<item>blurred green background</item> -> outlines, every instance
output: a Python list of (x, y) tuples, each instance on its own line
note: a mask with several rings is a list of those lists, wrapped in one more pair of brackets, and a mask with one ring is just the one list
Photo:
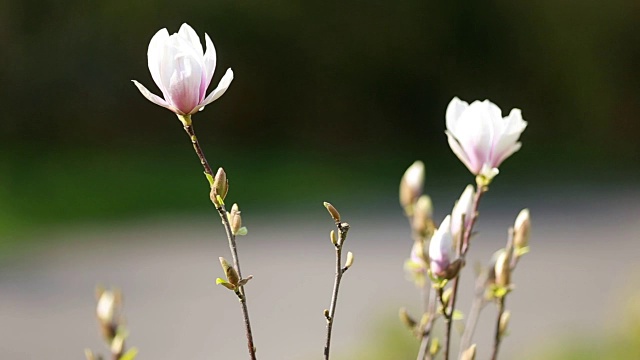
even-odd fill
[(433, 184), (445, 184), (450, 177), (467, 171), (452, 158), (444, 134), (444, 111), (453, 95), (468, 101), (489, 98), (507, 112), (513, 107), (521, 108), (528, 125), (517, 161), (506, 161), (503, 170), (513, 175), (503, 180), (504, 187), (527, 180), (545, 184), (587, 182), (629, 182), (640, 162), (640, 126), (636, 118), (640, 110), (640, 34), (637, 30), (640, 12), (637, 1), (428, 1), (416, 0), (396, 2), (254, 1), (175, 1), (85, 1), (11, 0), (0, 3), (0, 35), (3, 120), (0, 125), (0, 211), (2, 242), (45, 224), (127, 218), (149, 214), (199, 211), (208, 205), (199, 165), (178, 122), (171, 113), (146, 101), (128, 80), (137, 79), (157, 93), (146, 66), (146, 48), (152, 35), (164, 26), (174, 33), (183, 21), (212, 36), (218, 52), (217, 82), (225, 68), (232, 67), (237, 77), (224, 97), (195, 117), (196, 130), (213, 165), (226, 167), (238, 201), (265, 208), (273, 199), (296, 207), (332, 194), (361, 201), (396, 186), (398, 176), (414, 159), (425, 159)]
[[(231, 66), (236, 77), (226, 94), (193, 119), (196, 131), (212, 166), (224, 166), (230, 179), (232, 198), (253, 213), (296, 212), (335, 198), (364, 208), (372, 204), (394, 204), (400, 174), (417, 158), (426, 162), (429, 187), (460, 189), (449, 181), (469, 174), (449, 150), (444, 133), (444, 112), (454, 95), (468, 101), (490, 99), (506, 112), (519, 107), (529, 125), (522, 138), (523, 146), (514, 159), (505, 161), (496, 189), (507, 192), (528, 187), (529, 194), (548, 189), (635, 188), (640, 174), (640, 100), (640, 2), (632, 0), (590, 1), (364, 1), (167, 1), (3, 0), (0, 4), (0, 105), (3, 110), (0, 137), (0, 259), (25, 250), (36, 238), (46, 242), (49, 229), (127, 221), (157, 216), (182, 216), (210, 211), (207, 186), (199, 164), (174, 114), (147, 101), (129, 80), (136, 79), (158, 94), (147, 68), (146, 48), (154, 33), (164, 27), (174, 33), (186, 21), (201, 35), (207, 31), (216, 45), (219, 61), (213, 84)], [(588, 189), (576, 193), (589, 196)]]

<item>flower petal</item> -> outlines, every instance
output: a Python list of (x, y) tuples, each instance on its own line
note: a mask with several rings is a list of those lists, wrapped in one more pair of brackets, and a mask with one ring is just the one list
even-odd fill
[(504, 125), (503, 132), (498, 136), (497, 141), (493, 146), (492, 161), (492, 166), (497, 167), (509, 156), (519, 149), (521, 145), (516, 145), (521, 134), (527, 126), (527, 124), (522, 118), (520, 109), (512, 109), (509, 115), (503, 121)]
[(219, 83), (215, 90), (212, 91), (207, 97), (200, 105), (200, 111), (207, 105), (216, 100), (225, 93), (227, 89), (230, 85), (234, 77), (233, 70), (229, 68)]
[(201, 57), (203, 56), (203, 49), (199, 37), (193, 28), (186, 23), (183, 23), (178, 32), (178, 34), (182, 39), (186, 40), (188, 44), (196, 50), (198, 55)]
[(165, 44), (169, 37), (169, 34), (166, 28), (165, 28), (158, 31), (152, 38), (149, 44), (147, 55), (148, 57), (148, 67), (151, 74), (152, 78), (163, 94), (166, 97), (165, 89), (161, 80), (160, 71), (162, 62), (163, 50)]
[(190, 114), (196, 108), (200, 102), (200, 86), (202, 79), (202, 72), (201, 59), (198, 59), (194, 51), (182, 37), (171, 35), (165, 47), (164, 60), (161, 69), (161, 76), (167, 90), (169, 98), (164, 99), (169, 103), (179, 110), (184, 114)]
[(475, 100), (461, 116), (458, 122), (458, 132), (454, 135), (467, 156), (469, 162), (473, 167), (477, 173), (481, 166), (488, 161), (490, 156), (492, 147), (493, 123), (487, 105)]
[(464, 111), (468, 108), (469, 104), (459, 99), (458, 97), (454, 97), (449, 104), (446, 110), (446, 116), (445, 114), (446, 122), (446, 128), (455, 135), (458, 130), (458, 120)]
[(205, 35), (206, 51), (204, 55), (203, 63), (206, 75), (206, 83), (202, 89), (202, 94), (204, 94), (212, 79), (215, 69), (217, 60), (215, 47), (212, 41), (206, 32)]
[(136, 86), (142, 94), (144, 96), (150, 101), (158, 105), (166, 108), (176, 113), (176, 109), (174, 108), (163, 99), (156, 95), (152, 93), (144, 86), (135, 80), (131, 80)]
[(475, 165), (471, 164), (465, 152), (462, 148), (459, 143), (454, 137), (450, 131), (445, 131), (446, 136), (447, 134), (448, 142), (450, 147), (454, 153), (459, 159), (472, 173), (477, 174), (477, 171), (480, 171), (478, 166), (477, 170)]

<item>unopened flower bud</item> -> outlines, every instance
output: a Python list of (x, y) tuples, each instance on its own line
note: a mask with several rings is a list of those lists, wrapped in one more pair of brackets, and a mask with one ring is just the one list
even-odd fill
[(470, 226), (473, 215), (473, 199), (476, 194), (472, 185), (467, 185), (467, 186), (456, 203), (452, 211), (452, 217), (451, 230), (456, 241), (460, 241), (463, 230), (464, 232)]
[(239, 231), (242, 226), (242, 222), (241, 213), (237, 204), (233, 204), (232, 208), (229, 214), (229, 218), (231, 229), (233, 234), (238, 234)]
[(530, 214), (529, 209), (523, 209), (519, 214), (516, 219), (514, 227), (514, 245), (516, 249), (521, 249), (527, 247), (529, 240), (531, 223), (530, 222)]
[(98, 289), (97, 292), (98, 300), (96, 309), (96, 313), (103, 336), (108, 343), (112, 342), (118, 330), (120, 319), (121, 293), (116, 290), (112, 291), (110, 290)]
[(447, 273), (447, 271), (452, 263), (454, 254), (453, 243), (453, 239), (450, 226), (451, 224), (451, 216), (447, 216), (443, 221), (438, 229), (437, 229), (430, 242), (429, 249), (430, 267), (431, 271), (435, 276), (443, 278)]
[(107, 290), (103, 290), (99, 296), (96, 310), (96, 314), (101, 324), (107, 324), (109, 325), (114, 323), (117, 310), (116, 307), (117, 304), (116, 299), (116, 295), (111, 291)]
[(508, 328), (508, 326), (510, 318), (510, 311), (506, 310), (508, 311), (504, 311), (500, 317), (499, 326), (499, 332), (500, 336), (504, 336)]
[(347, 254), (345, 265), (343, 271), (345, 271), (351, 267), (353, 265), (354, 257), (353, 253), (349, 251)]
[(409, 329), (413, 330), (417, 324), (417, 322), (410, 316), (405, 308), (400, 308), (399, 313), (399, 317), (403, 324), (405, 324)]
[(425, 171), (424, 163), (421, 161), (415, 161), (405, 172), (401, 180), (400, 187), (400, 203), (405, 210), (407, 216), (413, 216), (413, 206), (422, 193), (423, 190)]
[(509, 254), (505, 251), (501, 251), (496, 260), (495, 267), (494, 265), (495, 281), (496, 285), (504, 287), (508, 287), (510, 284), (510, 271)]
[(237, 272), (223, 257), (219, 257), (219, 260), (224, 272), (228, 282), (234, 286), (238, 286), (240, 280), (239, 276)]
[(227, 194), (228, 190), (228, 182), (227, 178), (226, 173), (223, 168), (219, 168), (214, 178), (213, 185), (211, 189), (211, 199), (214, 205), (218, 206), (222, 205), (219, 199), (224, 200)]
[(327, 202), (324, 202), (323, 204), (328, 211), (335, 222), (338, 223), (341, 221), (341, 218), (339, 213), (335, 207), (331, 204)]
[(476, 344), (474, 344), (472, 345), (462, 353), (460, 360), (475, 360), (476, 356)]
[(413, 220), (412, 224), (414, 232), (415, 232), (424, 238), (430, 238), (435, 230), (435, 226), (432, 218), (433, 212), (433, 208), (431, 198), (427, 195), (421, 195), (417, 201), (413, 209)]

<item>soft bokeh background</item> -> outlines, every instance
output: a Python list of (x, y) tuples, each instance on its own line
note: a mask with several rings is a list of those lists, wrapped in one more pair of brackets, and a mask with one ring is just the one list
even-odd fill
[[(80, 357), (85, 345), (101, 349), (92, 313), (94, 284), (102, 282), (124, 288), (133, 342), (141, 347), (143, 358), (242, 358), (244, 354), (238, 309), (232, 296), (211, 285), (219, 272), (215, 258), (227, 255), (223, 234), (210, 204), (200, 167), (174, 115), (144, 99), (129, 80), (136, 79), (156, 91), (146, 66), (147, 41), (163, 26), (174, 33), (184, 21), (213, 38), (219, 56), (215, 83), (228, 66), (237, 74), (227, 94), (194, 118), (196, 130), (212, 165), (225, 167), (231, 182), (230, 200), (240, 202), (250, 234), (240, 246), (245, 271), (257, 276), (248, 292), (259, 348), (268, 360), (317, 358), (322, 346), (322, 309), (328, 305), (333, 257), (326, 235), (332, 226), (320, 203), (330, 199), (353, 224), (351, 245), (358, 265), (346, 278), (336, 349), (348, 358), (401, 359), (401, 350), (414, 345), (394, 319), (399, 305), (418, 310), (416, 291), (403, 279), (402, 264), (411, 243), (396, 200), (397, 182), (404, 169), (417, 158), (427, 163), (427, 191), (434, 197), (438, 219), (443, 217), (471, 177), (448, 148), (444, 134), (444, 109), (454, 95), (468, 101), (489, 98), (507, 111), (518, 106), (529, 123), (522, 150), (506, 162), (483, 206), (477, 260), (484, 260), (503, 243), (505, 230), (522, 207), (531, 206), (535, 226), (534, 251), (519, 270), (518, 289), (513, 295), (513, 334), (505, 343), (505, 354), (514, 358), (551, 358), (546, 351), (598, 354), (630, 333), (620, 322), (637, 285), (640, 194), (638, 188), (640, 157), (640, 56), (640, 3), (631, 0), (595, 1), (471, 2), (461, 1), (343, 2), (203, 1), (92, 1), (6, 0), (0, 3), (0, 101), (4, 120), (0, 122), (0, 333), (0, 358), (22, 359)], [(393, 348), (392, 356), (370, 344)]]

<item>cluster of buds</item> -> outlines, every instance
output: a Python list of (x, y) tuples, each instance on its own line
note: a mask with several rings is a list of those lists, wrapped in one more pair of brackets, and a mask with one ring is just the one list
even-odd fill
[[(512, 109), (508, 116), (503, 117), (499, 107), (487, 100), (468, 103), (455, 97), (446, 109), (446, 134), (452, 151), (475, 177), (476, 186), (467, 185), (452, 210), (436, 229), (432, 216), (433, 211), (430, 198), (422, 194), (425, 177), (423, 162), (417, 161), (406, 170), (400, 183), (400, 203), (411, 225), (414, 242), (410, 257), (405, 263), (405, 269), (417, 285), (424, 287), (427, 279), (424, 275), (428, 274), (433, 287), (432, 292), (440, 302), (440, 307), (433, 306), (433, 298), (429, 295), (429, 308), (420, 322), (413, 319), (402, 309), (399, 318), (423, 340), (418, 358), (422, 359), (435, 356), (439, 347), (438, 342), (429, 334), (434, 321), (441, 313), (447, 322), (445, 357), (449, 358), (450, 329), (452, 321), (462, 318), (455, 306), (460, 271), (464, 265), (477, 217), (477, 210), (482, 194), (487, 191), (493, 179), (499, 172), (498, 168), (507, 158), (520, 149), (519, 139), (528, 124), (523, 120), (520, 109)], [(525, 209), (518, 215), (508, 245), (494, 255), (491, 268), (478, 278), (476, 293), (482, 303), (494, 298), (499, 308), (499, 328), (496, 336), (498, 344), (508, 325), (510, 313), (504, 310), (504, 297), (512, 289), (511, 276), (519, 258), (529, 251), (528, 243), (530, 230), (529, 211)], [(465, 330), (458, 359), (475, 360), (476, 346), (470, 343), (475, 323)], [(452, 280), (452, 286), (446, 286)]]
[(429, 242), (435, 231), (435, 225), (433, 221), (433, 205), (430, 197), (423, 192), (425, 173), (425, 167), (423, 162), (419, 161), (415, 161), (406, 171), (401, 180), (399, 192), (400, 203), (411, 226), (414, 242), (409, 259), (405, 261), (405, 270), (410, 279), (418, 286), (423, 286), (428, 268), (428, 254)]
[(523, 209), (517, 217), (514, 226), (510, 231), (511, 235), (506, 247), (495, 253), (492, 260), (493, 265), (489, 280), (489, 285), (487, 296), (489, 298), (499, 299), (505, 296), (513, 287), (511, 278), (520, 258), (529, 251), (528, 243), (531, 229), (530, 213), (528, 209)]

